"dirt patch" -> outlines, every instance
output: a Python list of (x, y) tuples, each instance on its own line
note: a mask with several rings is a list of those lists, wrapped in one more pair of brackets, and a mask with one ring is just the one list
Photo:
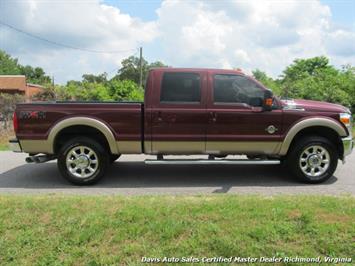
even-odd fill
[(322, 211), (316, 213), (315, 218), (316, 219), (326, 223), (346, 223), (350, 221), (350, 220), (349, 216), (345, 215), (340, 215), (332, 213), (329, 213)]

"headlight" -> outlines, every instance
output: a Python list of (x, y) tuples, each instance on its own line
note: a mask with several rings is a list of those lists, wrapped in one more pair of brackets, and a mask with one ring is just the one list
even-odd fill
[(340, 113), (340, 118), (339, 118), (342, 123), (347, 127), (351, 127), (351, 114), (347, 113)]

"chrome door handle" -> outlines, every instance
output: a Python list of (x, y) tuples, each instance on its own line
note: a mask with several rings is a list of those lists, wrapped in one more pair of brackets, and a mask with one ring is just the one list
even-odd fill
[(210, 117), (211, 115), (212, 122), (216, 122), (217, 118), (217, 114), (214, 112), (210, 112)]

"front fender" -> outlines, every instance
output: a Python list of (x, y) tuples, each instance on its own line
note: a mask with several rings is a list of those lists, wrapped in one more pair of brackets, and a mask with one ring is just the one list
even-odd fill
[(279, 154), (282, 155), (286, 155), (291, 144), (294, 138), (300, 131), (309, 127), (313, 127), (318, 126), (325, 127), (329, 128), (333, 130), (341, 137), (346, 137), (347, 133), (345, 129), (336, 121), (332, 119), (319, 117), (314, 117), (312, 118), (308, 118), (298, 122), (290, 128), (285, 137), (281, 145), (280, 151)]

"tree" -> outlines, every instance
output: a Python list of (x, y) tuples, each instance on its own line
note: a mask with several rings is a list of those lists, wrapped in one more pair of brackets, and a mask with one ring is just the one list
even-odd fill
[(19, 67), (22, 75), (25, 75), (26, 77), (27, 82), (32, 83), (46, 85), (50, 83), (51, 81), (50, 77), (46, 75), (43, 69), (38, 67), (33, 68), (33, 67), (28, 65), (24, 66), (22, 66), (20, 65)]
[(122, 80), (124, 81), (116, 80), (112, 80), (109, 84), (110, 95), (112, 96), (112, 100), (117, 101), (129, 100), (132, 101), (143, 101), (144, 97), (144, 93), (143, 89), (138, 86), (134, 81), (128, 80)]
[(282, 94), (292, 98), (299, 98), (325, 101), (337, 103), (354, 108), (355, 103), (354, 96), (354, 89), (355, 73), (354, 69), (349, 66), (340, 70), (329, 64), (329, 61), (325, 56), (306, 59), (297, 59), (289, 66), (284, 70), (281, 82), (282, 90)]
[(283, 76), (284, 81), (292, 81), (300, 79), (308, 76), (312, 76), (317, 75), (318, 72), (323, 70), (332, 69), (333, 67), (329, 65), (329, 59), (324, 56), (319, 56), (321, 57), (316, 57), (305, 59), (295, 59), (294, 62), (283, 71)]
[(20, 66), (19, 68), (18, 60), (13, 58), (4, 51), (0, 50), (0, 75), (20, 75), (21, 73)]
[[(125, 80), (131, 80), (135, 82), (137, 84), (139, 84), (140, 78), (140, 61), (139, 57), (131, 56), (121, 61), (122, 67), (118, 70), (118, 74), (114, 77), (114, 79)], [(162, 62), (158, 61), (149, 64), (143, 57), (142, 62), (142, 71), (143, 81), (147, 80), (148, 73), (151, 68), (158, 67), (163, 67), (165, 66)]]
[(271, 89), (275, 95), (281, 95), (281, 88), (278, 80), (275, 80), (270, 77), (268, 77), (266, 73), (258, 69), (252, 71), (252, 73), (255, 79), (256, 79), (269, 89)]
[(106, 83), (107, 81), (107, 74), (105, 71), (104, 73), (97, 75), (90, 74), (86, 74), (82, 75), (83, 82), (101, 83)]
[(42, 68), (29, 66), (30, 65), (23, 66), (18, 63), (18, 59), (14, 58), (13, 58), (5, 52), (1, 50), (0, 51), (0, 75), (25, 75), (26, 77), (26, 81), (29, 83), (33, 83), (37, 84), (46, 85), (51, 82), (51, 81), (50, 77), (46, 75), (45, 71)]
[(0, 93), (0, 112), (2, 116), (4, 129), (7, 129), (8, 125), (8, 121), (12, 120), (12, 115), (15, 109), (16, 104), (20, 102), (24, 102), (24, 96), (19, 94)]
[(41, 91), (32, 96), (32, 100), (35, 101), (53, 101), (57, 99), (55, 86), (52, 85), (45, 88)]

